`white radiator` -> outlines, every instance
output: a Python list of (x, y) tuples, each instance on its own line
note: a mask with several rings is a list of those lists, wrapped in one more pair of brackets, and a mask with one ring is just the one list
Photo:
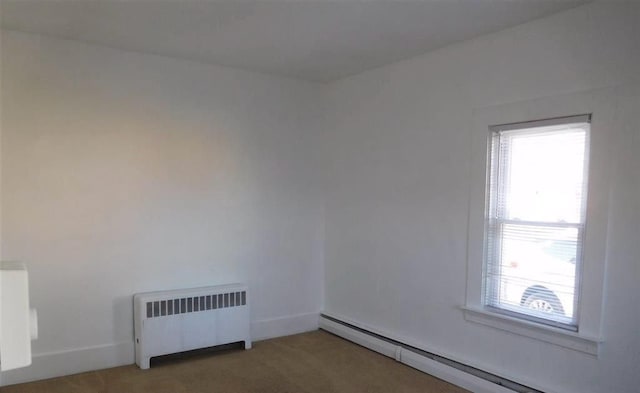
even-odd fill
[(134, 298), (134, 304), (136, 364), (142, 369), (148, 369), (152, 357), (243, 341), (246, 350), (251, 348), (249, 303), (247, 286), (239, 284), (215, 286), (181, 290), (164, 291), (136, 294)]

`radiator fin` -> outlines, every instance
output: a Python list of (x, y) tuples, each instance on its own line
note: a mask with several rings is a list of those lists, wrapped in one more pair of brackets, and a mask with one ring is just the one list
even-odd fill
[(203, 295), (191, 297), (151, 301), (146, 303), (146, 318), (152, 318), (166, 316), (177, 314), (207, 311), (222, 308), (245, 306), (247, 297), (245, 291), (235, 292), (219, 294)]

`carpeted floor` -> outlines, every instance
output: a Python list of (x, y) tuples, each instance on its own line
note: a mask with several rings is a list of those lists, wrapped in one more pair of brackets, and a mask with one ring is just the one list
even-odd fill
[(316, 331), (292, 336), (257, 342), (251, 350), (231, 350), (160, 362), (149, 370), (141, 370), (132, 365), (1, 388), (2, 393), (140, 393), (144, 392), (163, 393), (236, 393), (287, 393), (311, 393), (350, 392), (385, 393), (393, 392), (406, 393), (461, 393), (467, 391), (403, 365), (395, 361), (323, 331)]

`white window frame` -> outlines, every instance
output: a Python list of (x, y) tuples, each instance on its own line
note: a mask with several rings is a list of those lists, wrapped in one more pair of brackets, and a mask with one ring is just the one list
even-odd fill
[[(467, 283), (466, 302), (463, 308), (466, 320), (597, 356), (602, 339), (602, 321), (608, 218), (608, 209), (612, 159), (609, 152), (612, 139), (608, 133), (613, 132), (614, 113), (613, 106), (615, 102), (613, 89), (599, 90), (476, 109), (473, 115), (472, 138), (472, 159), (469, 210)], [(577, 308), (577, 331), (568, 330), (512, 315), (506, 315), (483, 305), (483, 273), (485, 253), (485, 212), (488, 195), (487, 189), (489, 150), (492, 134), (490, 127), (497, 124), (523, 123), (529, 121), (567, 117), (582, 114), (591, 114), (590, 148), (588, 163), (589, 176), (586, 221), (580, 278), (581, 282), (577, 288), (580, 301)]]
[[(588, 186), (589, 131), (591, 120), (591, 114), (584, 114), (552, 119), (547, 119), (490, 126), (490, 137), (488, 161), (498, 160), (495, 167), (486, 169), (496, 173), (488, 173), (487, 177), (495, 177), (498, 182), (495, 186), (499, 189), (503, 184), (497, 175), (500, 160), (505, 159), (499, 155), (497, 146), (492, 146), (501, 133), (518, 131), (530, 133), (532, 128), (547, 128), (545, 133), (553, 133), (548, 128), (561, 130), (566, 129), (566, 125), (573, 124), (580, 124), (579, 128), (583, 128), (582, 124), (587, 124), (585, 140), (586, 146), (585, 156), (583, 161), (585, 186)], [(582, 251), (584, 227), (585, 203), (588, 199), (587, 188), (584, 188), (581, 208), (582, 216), (578, 222), (569, 223), (541, 222), (535, 224), (541, 227), (574, 228), (578, 231), (577, 244), (576, 267), (574, 285), (574, 297), (572, 301), (573, 309), (577, 310), (579, 303), (579, 287), (581, 279)], [(483, 303), (493, 311), (506, 314), (514, 317), (574, 331), (578, 331), (578, 326), (573, 324), (568, 320), (564, 322), (558, 321), (553, 318), (547, 319), (523, 313), (518, 308), (504, 307), (497, 305), (489, 305), (488, 299), (484, 299)], [(498, 216), (497, 203), (499, 196), (499, 190), (492, 187), (487, 178), (486, 192), (488, 204), (485, 209), (487, 221), (493, 221), (497, 223), (510, 221)], [(485, 286), (484, 295), (497, 290), (496, 283), (488, 280), (490, 265), (497, 268), (496, 261), (489, 261), (489, 254), (499, 257), (495, 252), (491, 253), (485, 248), (486, 255), (484, 259), (483, 282)], [(488, 239), (490, 230), (487, 222), (485, 229), (485, 247), (491, 247), (491, 243)], [(527, 220), (517, 221), (523, 224), (533, 224)], [(496, 298), (495, 292), (490, 297)], [(486, 164), (491, 167), (492, 163)]]

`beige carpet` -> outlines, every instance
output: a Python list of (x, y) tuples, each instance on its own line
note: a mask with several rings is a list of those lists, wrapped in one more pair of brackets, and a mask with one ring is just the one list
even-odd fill
[(136, 393), (140, 392), (169, 393), (257, 392), (264, 393), (328, 393), (332, 392), (403, 393), (461, 393), (467, 391), (403, 365), (395, 361), (323, 331), (316, 331), (292, 336), (257, 342), (251, 350), (231, 350), (162, 362), (149, 370), (141, 370), (132, 365), (1, 388), (2, 393), (33, 393), (37, 392), (58, 393)]

